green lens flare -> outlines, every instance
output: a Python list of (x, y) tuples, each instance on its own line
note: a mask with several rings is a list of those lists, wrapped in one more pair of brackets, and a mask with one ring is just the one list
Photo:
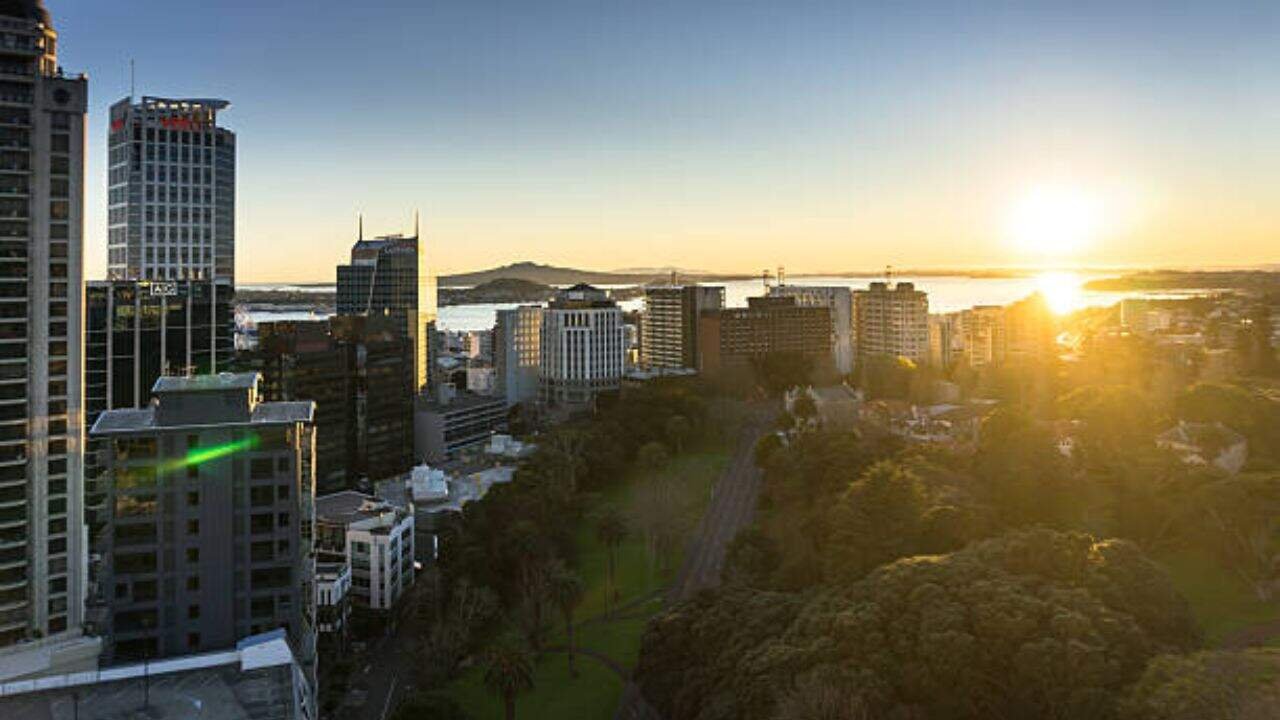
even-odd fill
[(260, 441), (256, 434), (239, 440), (213, 446), (196, 448), (189, 451), (184, 458), (176, 460), (166, 465), (164, 471), (169, 472), (193, 466), (197, 466), (244, 451), (253, 449), (259, 445)]

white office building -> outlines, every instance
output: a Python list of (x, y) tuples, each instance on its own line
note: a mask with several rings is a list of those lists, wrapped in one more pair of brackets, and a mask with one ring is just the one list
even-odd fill
[(599, 393), (618, 390), (625, 370), (625, 345), (623, 315), (620, 307), (603, 291), (588, 285), (578, 285), (557, 294), (543, 314), (541, 339), (540, 401), (547, 405), (573, 408), (590, 405)]
[(376, 610), (390, 610), (411, 587), (414, 581), (414, 515), (411, 509), (397, 506), (375, 497), (354, 491), (344, 491), (320, 497), (316, 501), (318, 563), (344, 562), (350, 567), (351, 582), (349, 594), (354, 607)]
[(227, 279), (234, 282), (236, 137), (233, 132), (218, 126), (218, 112), (230, 106), (226, 100), (143, 97), (139, 103), (128, 97), (111, 106), (109, 133), (108, 218), (108, 277), (129, 280)]

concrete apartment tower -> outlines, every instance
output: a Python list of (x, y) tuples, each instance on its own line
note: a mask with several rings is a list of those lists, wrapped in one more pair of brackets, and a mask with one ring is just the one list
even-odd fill
[(49, 15), (38, 0), (0, 2), (0, 681), (94, 667), (98, 643), (82, 636), (86, 564), (83, 497), (82, 279), (85, 118), (88, 90), (86, 77), (64, 75), (57, 58), (57, 35)]
[(139, 103), (128, 97), (114, 104), (110, 109), (108, 176), (108, 277), (114, 280), (228, 280), (234, 288), (235, 270), (236, 134), (218, 125), (218, 112), (230, 106), (226, 100), (143, 97)]
[(725, 307), (725, 288), (718, 286), (678, 285), (655, 285), (646, 288), (640, 331), (640, 366), (652, 370), (670, 370), (695, 369), (699, 366), (698, 349), (698, 337), (699, 317), (702, 313), (718, 311)]
[(155, 400), (148, 408), (107, 410), (94, 425), (93, 437), (107, 446), (104, 456), (108, 507), (114, 509), (101, 541), (97, 591), (92, 607), (107, 642), (103, 655), (106, 663), (137, 661), (227, 649), (246, 637), (284, 627), (301, 665), (314, 668), (314, 568), (313, 539), (315, 468), (314, 402), (260, 402), (258, 374), (225, 374), (160, 378), (152, 390)]

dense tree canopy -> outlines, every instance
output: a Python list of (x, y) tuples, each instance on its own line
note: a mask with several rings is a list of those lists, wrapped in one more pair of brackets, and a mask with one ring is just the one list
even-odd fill
[(1086, 535), (1033, 529), (986, 541), (948, 555), (916, 557), (897, 561), (850, 585), (824, 585), (816, 592), (801, 594), (731, 588), (674, 608), (649, 625), (637, 674), (649, 701), (671, 719), (773, 718), (791, 689), (779, 679), (822, 677), (829, 691), (881, 718), (1049, 718), (1102, 720), (1116, 716), (1116, 700), (1155, 654), (1192, 647), (1197, 639), (1189, 613), (1160, 571), (1133, 546), (1119, 541), (1099, 542)]

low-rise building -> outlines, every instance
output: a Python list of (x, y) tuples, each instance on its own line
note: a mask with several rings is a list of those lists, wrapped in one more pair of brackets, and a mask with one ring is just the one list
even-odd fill
[(348, 632), (351, 603), (350, 596), (352, 577), (350, 565), (343, 561), (330, 560), (317, 563), (316, 570), (317, 604), (317, 627), (319, 646), (324, 649), (340, 649), (345, 647)]
[(414, 451), (419, 460), (438, 464), (463, 449), (484, 444), (494, 432), (505, 429), (510, 411), (505, 398), (474, 395), (462, 395), (446, 399), (447, 402), (435, 401), (425, 396), (419, 396), (414, 420)]
[(219, 720), (316, 720), (318, 716), (314, 688), (282, 629), (241, 639), (232, 649), (136, 663), (107, 669), (49, 676), (36, 681), (22, 681), (0, 684), (0, 717), (18, 719), (120, 720), (124, 718), (147, 718), (151, 720), (189, 720), (193, 718), (215, 718)]
[(351, 577), (350, 599), (354, 607), (381, 610), (390, 610), (414, 583), (414, 515), (411, 508), (401, 507), (373, 496), (353, 491), (344, 491), (316, 498), (316, 538), (318, 562), (344, 562), (350, 567)]

